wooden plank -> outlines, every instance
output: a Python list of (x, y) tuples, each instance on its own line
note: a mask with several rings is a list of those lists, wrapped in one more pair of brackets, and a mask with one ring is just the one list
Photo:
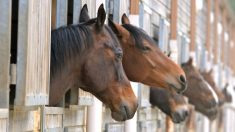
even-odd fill
[(73, 23), (75, 24), (79, 22), (80, 11), (82, 6), (81, 1), (82, 0), (73, 0)]
[(124, 124), (122, 123), (109, 123), (105, 124), (105, 132), (124, 132)]
[(52, 0), (52, 17), (51, 15), (52, 23), (52, 29), (54, 29), (62, 26), (67, 25), (67, 16), (68, 0)]
[(208, 54), (210, 54), (210, 50), (211, 40), (211, 0), (207, 0), (207, 7), (206, 22), (206, 48), (208, 52)]
[(190, 1), (188, 5), (187, 1), (188, 3), (188, 0), (182, 0), (178, 1), (178, 12), (177, 16), (178, 15), (177, 19), (179, 20), (177, 20), (178, 26), (178, 31), (180, 31), (184, 33), (184, 34), (188, 34), (190, 29), (190, 3), (191, 5)]
[(148, 107), (143, 107), (145, 108), (140, 108), (138, 111), (138, 121), (154, 120), (158, 119), (157, 118), (157, 112), (158, 112), (156, 108)]
[(138, 105), (139, 103), (139, 107), (148, 107), (152, 105), (149, 103), (149, 93), (150, 91), (149, 86), (143, 84), (139, 84), (139, 88), (138, 91), (139, 89), (138, 95), (139, 101)]
[(86, 126), (80, 126), (78, 127), (65, 127), (64, 132), (86, 132)]
[(190, 47), (190, 51), (194, 51), (195, 50), (196, 40), (196, 0), (191, 0), (191, 13), (190, 28), (190, 41), (191, 39)]
[(47, 132), (64, 132), (64, 129), (62, 128), (50, 128), (43, 131)]
[(45, 114), (64, 114), (64, 108), (56, 107), (44, 107)]
[(41, 124), (42, 122), (41, 128), (42, 130), (48, 132), (46, 131), (50, 132), (53, 131), (58, 132), (56, 131), (60, 132), (60, 131), (62, 132), (64, 128), (63, 127), (64, 110), (63, 108), (55, 107), (41, 107), (42, 111), (41, 116), (42, 114), (42, 119)]
[(10, 67), (10, 84), (16, 84), (16, 64), (11, 64)]
[(8, 118), (8, 116), (9, 110), (7, 109), (0, 109), (0, 118)]
[(8, 108), (9, 106), (9, 86), (10, 78), (9, 74), (10, 66), (10, 54), (11, 36), (11, 7), (12, 1), (0, 0), (0, 9), (3, 11), (0, 11), (0, 44), (1, 42), (0, 51), (0, 108)]
[(214, 7), (215, 13), (214, 11), (215, 15), (214, 20), (214, 26), (213, 24), (214, 30), (214, 41), (215, 39), (214, 44), (213, 52), (214, 58), (214, 63), (217, 63), (218, 53), (217, 54), (218, 42), (218, 29), (217, 25), (218, 27), (217, 23), (218, 25), (219, 13), (219, 9), (218, 5), (219, 7), (218, 2), (219, 4), (218, 0), (214, 0)]
[(225, 34), (227, 29), (227, 25), (226, 20), (227, 13), (225, 9), (223, 9), (222, 12), (221, 16), (222, 14), (222, 25), (223, 27), (221, 39), (221, 49), (220, 47), (221, 53), (221, 57), (220, 55), (221, 59), (221, 63), (222, 61), (224, 64), (225, 61), (224, 56), (225, 58), (225, 49), (226, 45), (225, 38)]
[(9, 130), (10, 132), (23, 131), (39, 131), (40, 129), (40, 111), (39, 109), (31, 110), (27, 110), (21, 109), (23, 110), (11, 110), (10, 113), (9, 122), (10, 120), (9, 126)]
[(78, 104), (80, 105), (87, 106), (92, 105), (94, 101), (94, 97), (91, 93), (84, 91), (81, 89), (79, 89), (79, 97)]
[(138, 132), (156, 132), (157, 130), (157, 120), (148, 120), (146, 121), (138, 121), (138, 127), (137, 125), (138, 129)]
[(74, 107), (66, 108), (64, 111), (64, 117), (63, 121), (64, 127), (76, 127), (86, 125), (86, 117), (87, 107), (83, 106), (82, 107), (72, 108)]
[(175, 131), (174, 125), (173, 122), (172, 122), (170, 117), (168, 115), (166, 118), (166, 132), (171, 132)]
[(178, 6), (177, 2), (178, 4), (178, 0), (172, 0), (171, 3), (171, 15), (170, 28), (171, 32), (170, 36), (171, 40), (177, 40), (177, 18)]
[[(51, 0), (36, 0), (32, 1), (24, 0), (19, 0), (19, 12), (18, 35), (17, 72), (16, 90), (16, 94), (15, 105), (39, 105), (48, 104), (49, 83), (50, 63), (50, 39), (51, 23), (50, 25), (51, 19)], [(35, 100), (28, 100), (35, 97)]]
[(9, 124), (8, 120), (9, 114), (9, 110), (7, 109), (0, 109), (0, 131), (3, 132), (7, 132), (8, 130), (8, 124)]
[(133, 15), (138, 15), (139, 13), (139, 0), (130, 0), (130, 14)]

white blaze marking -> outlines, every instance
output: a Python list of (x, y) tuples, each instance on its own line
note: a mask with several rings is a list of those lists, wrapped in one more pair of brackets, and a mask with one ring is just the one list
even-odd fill
[(217, 95), (211, 86), (206, 82), (206, 84), (207, 84), (210, 91), (211, 91), (214, 98), (217, 104), (219, 103), (219, 100)]

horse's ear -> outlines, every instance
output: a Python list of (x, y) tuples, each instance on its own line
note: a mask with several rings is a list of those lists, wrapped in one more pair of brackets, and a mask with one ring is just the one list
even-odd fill
[(169, 51), (167, 55), (169, 58), (171, 55), (171, 51)]
[(211, 75), (213, 73), (213, 69), (212, 67), (208, 73), (209, 74)]
[(79, 22), (80, 24), (82, 22), (86, 22), (90, 20), (90, 18), (88, 14), (88, 10), (87, 5), (86, 3), (82, 8), (80, 13)]
[(97, 22), (96, 23), (98, 30), (103, 29), (101, 28), (105, 25), (104, 24), (106, 18), (106, 14), (103, 4), (101, 4), (98, 10), (97, 17)]
[(108, 24), (109, 26), (115, 34), (119, 37), (121, 37), (121, 33), (120, 32), (117, 24), (115, 24), (109, 17), (108, 22)]
[(224, 90), (228, 90), (227, 89), (229, 85), (229, 83), (226, 83), (224, 87)]
[(187, 64), (192, 65), (193, 64), (193, 60), (192, 57), (190, 57), (187, 63)]
[(129, 19), (125, 13), (122, 15), (122, 24), (130, 24), (130, 23)]

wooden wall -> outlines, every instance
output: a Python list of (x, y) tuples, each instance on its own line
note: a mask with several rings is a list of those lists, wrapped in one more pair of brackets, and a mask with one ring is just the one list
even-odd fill
[(24, 0), (19, 0), (19, 7), (18, 34), (18, 39), (17, 44), (18, 42), (17, 65), (17, 75), (16, 90), (16, 94), (15, 105), (43, 105), (48, 104), (49, 85), (50, 57), (50, 45), (51, 17), (50, 19), (51, 13), (51, 0), (36, 0), (32, 1)]

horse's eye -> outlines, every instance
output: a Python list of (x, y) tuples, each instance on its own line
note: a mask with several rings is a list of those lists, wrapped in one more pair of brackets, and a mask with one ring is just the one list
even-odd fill
[(117, 53), (116, 55), (117, 59), (122, 59), (123, 56), (122, 53)]
[(144, 46), (144, 48), (143, 46), (144, 52), (148, 52), (152, 49), (148, 46)]

